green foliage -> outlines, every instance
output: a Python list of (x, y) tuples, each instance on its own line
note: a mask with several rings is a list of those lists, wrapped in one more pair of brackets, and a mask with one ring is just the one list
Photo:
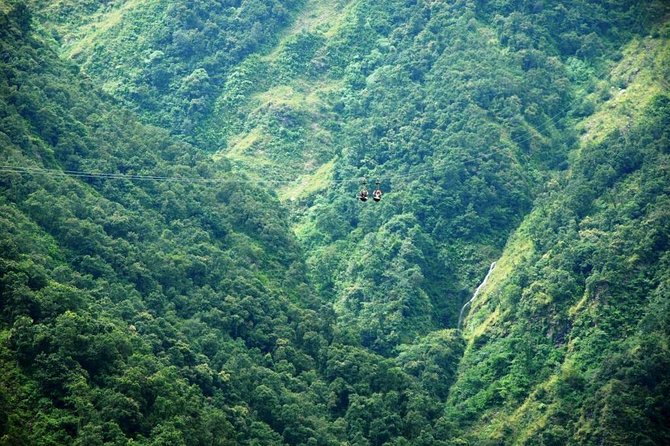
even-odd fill
[(293, 0), (267, 2), (256, 0), (233, 1), (223, 0), (215, 2), (191, 1), (172, 2), (157, 0), (146, 2), (129, 0), (122, 2), (111, 2), (71, 4), (55, 4), (40, 2), (40, 12), (46, 15), (59, 40), (67, 41), (66, 51), (103, 85), (106, 91), (132, 104), (140, 102), (143, 106), (134, 108), (151, 122), (174, 129), (178, 133), (193, 137), (195, 125), (211, 110), (213, 100), (221, 89), (228, 71), (251, 54), (268, 46), (288, 21), (292, 11), (302, 2)]
[[(0, 164), (48, 171), (0, 173), (0, 444), (274, 445), (668, 444), (669, 349), (668, 285), (670, 100), (667, 94), (667, 27), (650, 24), (668, 11), (663, 2), (583, 2), (455, 1), (184, 1), (146, 0), (61, 2), (0, 0)], [(450, 329), (487, 265), (502, 253), (506, 260), (474, 305), (464, 333)], [(626, 89), (647, 87), (648, 102), (621, 112), (628, 127), (596, 126)], [(357, 203), (352, 178), (380, 176), (385, 193), (382, 203)], [(631, 63), (610, 79), (606, 76), (630, 38), (655, 50)], [(189, 178), (203, 181), (146, 181), (65, 175), (65, 170)], [(284, 181), (277, 192), (258, 180)], [(577, 139), (579, 128), (598, 133)]]
[[(666, 288), (668, 252), (668, 161), (665, 137), (670, 110), (668, 95), (657, 96), (633, 129), (625, 136), (616, 131), (600, 143), (584, 147), (573, 165), (569, 182), (542, 200), (521, 233), (532, 241), (534, 252), (520, 262), (506, 279), (510, 293), (493, 290), (487, 306), (503, 313), (502, 318), (483, 328), (484, 332), (476, 338), (461, 362), (462, 375), (450, 391), (448, 414), (462, 422), (474, 442), (502, 434), (507, 442), (563, 444), (663, 444), (668, 440), (667, 408), (663, 400), (670, 378), (664, 365), (669, 361), (664, 313), (650, 314), (664, 300), (658, 292)], [(493, 410), (499, 418), (493, 434), (474, 427)]]
[(457, 367), (463, 352), (462, 338), (453, 330), (445, 330), (432, 333), (410, 345), (401, 346), (401, 352), (398, 356), (398, 360), (404, 370), (408, 373), (418, 377), (426, 391), (440, 398), (446, 398), (455, 377)]

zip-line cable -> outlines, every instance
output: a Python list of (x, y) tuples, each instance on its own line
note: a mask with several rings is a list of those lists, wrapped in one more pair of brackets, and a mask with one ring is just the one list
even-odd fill
[[(213, 178), (158, 175), (133, 174), (53, 169), (12, 165), (0, 165), (0, 173), (33, 174), (55, 177), (66, 177), (100, 179), (149, 181), (164, 182), (199, 183), (207, 183), (212, 184), (230, 181), (230, 178)], [(415, 177), (424, 173), (434, 173), (436, 169), (446, 166), (447, 160), (442, 160), (445, 164), (436, 163), (429, 166), (425, 165), (418, 169), (404, 174), (365, 175), (369, 177), (380, 177), (398, 180), (406, 178)], [(289, 179), (272, 179), (268, 178), (258, 179), (258, 183), (275, 184), (287, 184), (300, 183), (301, 177)], [(331, 179), (330, 182), (335, 184), (358, 183), (361, 177), (354, 179)], [(550, 124), (556, 124), (559, 116), (563, 115), (563, 111), (547, 119), (542, 127), (546, 129)], [(510, 138), (516, 144), (524, 143), (533, 139), (535, 135), (531, 135), (521, 140)], [(250, 181), (254, 180), (243, 178), (237, 180)]]
[[(34, 174), (38, 175), (56, 177), (69, 177), (99, 179), (126, 180), (137, 180), (163, 182), (207, 183), (221, 183), (230, 181), (230, 178), (213, 178), (152, 175), (113, 173), (67, 170), (27, 167), (23, 167), (14, 165), (0, 165), (0, 173)], [(273, 183), (278, 184), (283, 183), (288, 184), (298, 182), (301, 178), (297, 178), (290, 180), (285, 180), (259, 179), (258, 183)], [(333, 179), (332, 181), (337, 183), (354, 182), (358, 182), (360, 179)], [(245, 181), (254, 181), (250, 179), (238, 178), (238, 180)]]
[(0, 172), (27, 174), (37, 174), (46, 176), (61, 177), (96, 178), (105, 179), (128, 180), (168, 181), (209, 183), (226, 181), (224, 179), (215, 179), (192, 177), (185, 177), (157, 175), (124, 174), (120, 173), (91, 172), (70, 170), (65, 170), (41, 168), (26, 167), (7, 165), (0, 165)]

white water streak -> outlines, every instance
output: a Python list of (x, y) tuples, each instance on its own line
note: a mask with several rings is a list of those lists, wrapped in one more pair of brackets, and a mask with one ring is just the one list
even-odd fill
[(460, 312), (458, 324), (458, 329), (461, 330), (461, 326), (463, 318), (463, 314), (466, 307), (471, 304), (486, 284), (491, 274), (495, 268), (497, 262), (493, 262), (490, 266), (489, 270), (485, 277), (481, 283), (476, 289), (471, 299), (464, 304)]

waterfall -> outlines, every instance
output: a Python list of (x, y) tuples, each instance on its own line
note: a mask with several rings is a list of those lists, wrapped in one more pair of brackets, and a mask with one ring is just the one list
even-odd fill
[(473, 295), (463, 306), (459, 314), (458, 329), (461, 330), (461, 326), (463, 318), (463, 314), (466, 307), (471, 304), (486, 284), (491, 274), (495, 268), (497, 262), (493, 262), (490, 266), (489, 270), (485, 277), (481, 283), (476, 289)]

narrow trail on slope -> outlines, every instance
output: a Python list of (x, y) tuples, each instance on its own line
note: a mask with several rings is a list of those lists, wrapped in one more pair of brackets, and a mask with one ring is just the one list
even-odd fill
[(466, 307), (471, 304), (486, 284), (491, 274), (495, 268), (497, 262), (493, 262), (490, 266), (489, 270), (485, 277), (481, 283), (476, 289), (473, 295), (463, 306), (461, 310), (459, 315), (458, 326), (458, 330), (461, 330), (461, 326), (463, 318), (463, 314)]

